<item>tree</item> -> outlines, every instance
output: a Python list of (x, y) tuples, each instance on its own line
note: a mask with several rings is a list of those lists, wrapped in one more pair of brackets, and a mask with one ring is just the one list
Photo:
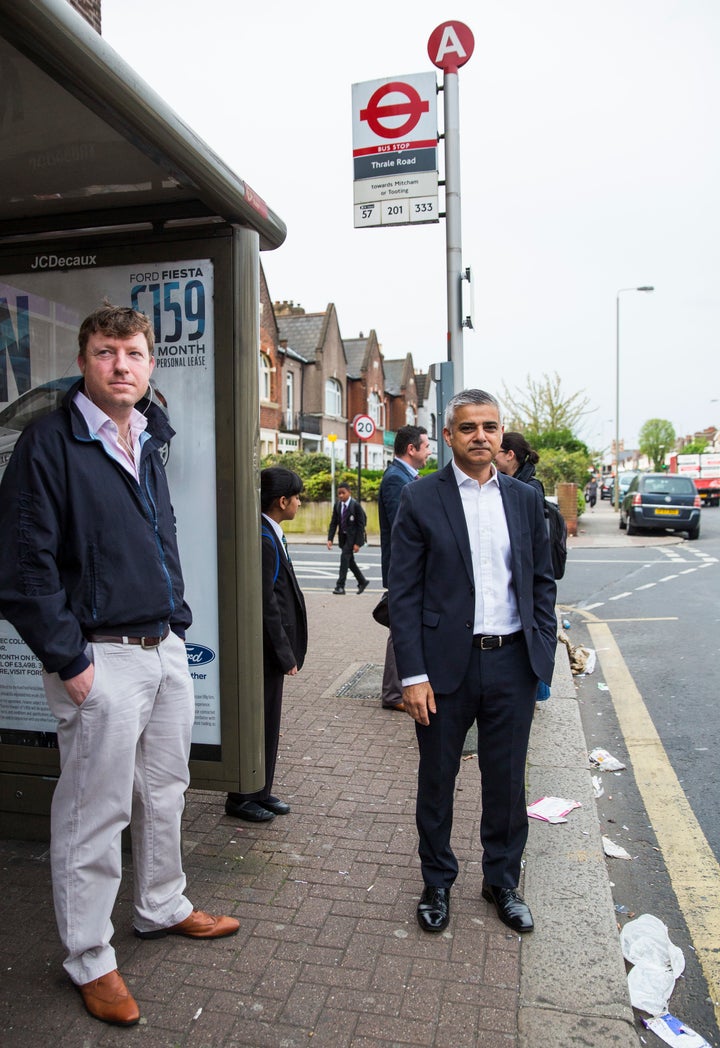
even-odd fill
[(665, 456), (675, 444), (676, 436), (673, 426), (669, 421), (662, 419), (649, 419), (641, 427), (639, 435), (639, 447), (640, 453), (645, 455), (651, 460), (656, 471), (662, 470), (664, 463)]
[(556, 372), (551, 376), (546, 373), (538, 380), (534, 380), (528, 374), (524, 389), (516, 388), (513, 393), (503, 383), (503, 398), (505, 409), (505, 428), (509, 430), (518, 430), (524, 433), (542, 434), (548, 431), (558, 431), (567, 430), (571, 435), (585, 413), (590, 402), (582, 390), (568, 396), (563, 391), (560, 375)]
[(682, 454), (701, 454), (705, 452), (708, 446), (708, 440), (704, 438), (697, 438), (683, 446), (682, 450)]

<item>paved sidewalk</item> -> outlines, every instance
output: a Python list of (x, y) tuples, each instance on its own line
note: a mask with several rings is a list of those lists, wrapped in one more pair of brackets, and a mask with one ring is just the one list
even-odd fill
[[(369, 615), (377, 594), (308, 594), (312, 646), (304, 670), (287, 682), (276, 788), (292, 805), (292, 813), (262, 827), (225, 817), (222, 795), (193, 790), (188, 794), (184, 839), (190, 899), (198, 906), (239, 916), (238, 937), (197, 944), (176, 938), (142, 942), (131, 935), (130, 856), (113, 922), (120, 969), (142, 1008), (142, 1024), (126, 1031), (91, 1020), (63, 973), (52, 908), (47, 844), (0, 841), (0, 1043), (7, 1047), (145, 1045), (154, 1048), (254, 1048), (424, 1046), (436, 1048), (566, 1048), (577, 1045), (637, 1048), (639, 1041), (633, 1023), (579, 715), (564, 646), (559, 646), (552, 699), (537, 711), (528, 769), (529, 801), (546, 794), (573, 797), (583, 804), (560, 826), (531, 822), (524, 889), (536, 920), (536, 931), (522, 940), (501, 924), (480, 894), (479, 779), (475, 757), (464, 759), (459, 776), (453, 842), (461, 863), (449, 929), (435, 938), (421, 932), (414, 916), (420, 885), (414, 818), (416, 750), (413, 723), (407, 715), (381, 710), (377, 696), (387, 634)], [(592, 541), (596, 525), (588, 520), (584, 536)]]

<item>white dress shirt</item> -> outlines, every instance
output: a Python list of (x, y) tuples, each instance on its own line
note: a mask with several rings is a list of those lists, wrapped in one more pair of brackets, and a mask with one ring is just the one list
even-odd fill
[[(460, 494), (467, 527), (472, 559), (475, 595), (475, 608), (473, 634), (506, 635), (521, 630), (521, 622), (515, 593), (512, 585), (510, 540), (496, 468), (492, 464), (490, 480), (482, 484), (465, 474), (453, 460), (452, 466)], [(402, 679), (402, 687), (429, 681), (427, 674)]]
[(108, 454), (118, 462), (139, 481), (138, 465), (142, 443), (150, 437), (146, 432), (147, 418), (133, 407), (130, 419), (130, 443), (136, 452), (131, 456), (129, 449), (119, 440), (119, 430), (114, 421), (81, 391), (77, 391), (73, 400), (86, 422), (91, 436), (101, 441)]
[(460, 470), (453, 460), (453, 471), (457, 481), (468, 531), (472, 560), (475, 589), (475, 601), (474, 634), (506, 635), (520, 630), (521, 624), (515, 593), (512, 586), (510, 541), (496, 468), (491, 466), (491, 477), (486, 483), (481, 484)]

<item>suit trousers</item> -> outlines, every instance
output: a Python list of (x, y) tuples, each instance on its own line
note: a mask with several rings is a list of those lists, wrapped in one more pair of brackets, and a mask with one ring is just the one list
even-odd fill
[(402, 700), (402, 686), (396, 665), (391, 628), (388, 633), (381, 691), (381, 703), (385, 706), (398, 705)]
[(359, 585), (366, 581), (361, 570), (355, 560), (353, 546), (344, 533), (340, 533), (339, 537), (341, 553), (339, 573), (337, 583), (338, 588), (344, 588), (348, 570), (353, 574)]
[(264, 735), (265, 781), (263, 788), (253, 793), (246, 794), (233, 792), (228, 794), (228, 799), (237, 804), (252, 801), (256, 802), (267, 799), (272, 793), (278, 749), (281, 723), (282, 700), (285, 675), (278, 667), (269, 667), (265, 662), (264, 671)]
[(493, 886), (517, 888), (522, 860), (528, 829), (525, 789), (525, 767), (538, 681), (531, 668), (525, 642), (485, 651), (473, 647), (466, 679), (455, 693), (435, 696), (437, 709), (428, 726), (415, 724), (420, 755), (416, 812), (422, 874), (425, 885), (450, 888), (457, 876), (459, 866), (450, 844), (453, 816), (453, 797), (465, 739), (473, 722), (477, 723), (482, 805), (480, 834), (483, 850), (482, 863), (484, 878)]
[(189, 777), (188, 765), (194, 710), (194, 698), (184, 642), (172, 633), (156, 648), (107, 643), (91, 644), (86, 651), (96, 670), (92, 688), (80, 707), (71, 700), (58, 674), (43, 674), (48, 707), (57, 719), (61, 773), (53, 797), (51, 813), (51, 862), (55, 910), (60, 936), (67, 955), (63, 965), (74, 982), (81, 985), (117, 968), (111, 937), (114, 931), (111, 916), (122, 874), (121, 833), (131, 823), (134, 888), (134, 926), (145, 932), (179, 923), (193, 910), (184, 893), (186, 882), (181, 859), (181, 820)]

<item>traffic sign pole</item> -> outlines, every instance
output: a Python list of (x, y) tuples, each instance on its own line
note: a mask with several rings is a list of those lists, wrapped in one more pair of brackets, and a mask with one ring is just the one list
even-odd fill
[(354, 417), (352, 425), (354, 433), (358, 439), (358, 484), (357, 501), (361, 502), (361, 477), (362, 459), (361, 452), (362, 442), (371, 439), (375, 432), (376, 428), (374, 420), (368, 415), (363, 414), (359, 414)]

